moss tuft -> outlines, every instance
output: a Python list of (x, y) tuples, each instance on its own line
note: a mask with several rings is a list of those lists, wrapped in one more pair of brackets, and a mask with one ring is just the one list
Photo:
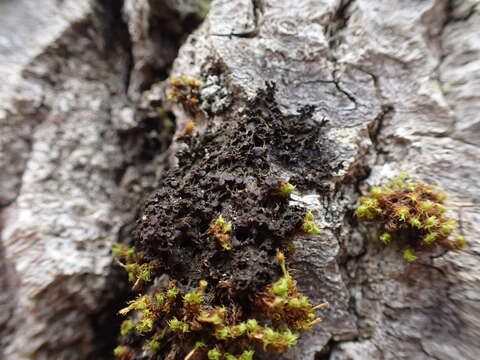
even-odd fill
[(308, 211), (305, 216), (302, 226), (303, 231), (309, 234), (314, 235), (318, 234), (322, 231), (317, 225), (314, 220), (314, 216), (313, 215), (310, 211)]
[(115, 244), (112, 249), (112, 254), (119, 258), (123, 258), (123, 262), (116, 258), (116, 263), (125, 269), (128, 274), (128, 281), (134, 283), (132, 289), (132, 290), (137, 291), (141, 290), (145, 283), (151, 282), (154, 274), (158, 268), (158, 264), (155, 260), (147, 263), (142, 263), (143, 257), (143, 253), (137, 253), (134, 248), (130, 248), (122, 244)]
[(115, 357), (121, 360), (129, 360), (134, 356), (134, 352), (133, 351), (130, 347), (126, 346), (118, 346), (114, 349), (113, 353)]
[(404, 249), (403, 258), (408, 262), (412, 262), (416, 261), (418, 257), (414, 254), (412, 250), (408, 249), (406, 249), (405, 251)]
[[(300, 332), (311, 330), (311, 328), (322, 320), (316, 316), (316, 311), (328, 304), (312, 306), (308, 298), (297, 290), (297, 284), (286, 267), (284, 254), (277, 250), (277, 258), (283, 275), (274, 283), (267, 286), (263, 291), (256, 294), (252, 303), (258, 318), (247, 318), (234, 307), (228, 308), (212, 304), (212, 297), (208, 295), (206, 282), (201, 280), (197, 290), (183, 294), (174, 282), (170, 282), (166, 289), (152, 295), (143, 295), (130, 302), (126, 308), (120, 310), (120, 314), (126, 315), (133, 311), (138, 312), (133, 316), (139, 320), (135, 323), (130, 319), (125, 320), (121, 329), (122, 335), (127, 335), (133, 331), (141, 337), (153, 333), (153, 336), (146, 340), (144, 348), (154, 353), (177, 354), (180, 348), (190, 348), (189, 352), (183, 355), (185, 359), (219, 359), (252, 360), (254, 355), (253, 347), (260, 345), (263, 350), (274, 353), (283, 353), (296, 345)], [(132, 352), (130, 348), (119, 346), (115, 352), (122, 355), (124, 351), (131, 356)], [(217, 223), (230, 228), (223, 219)], [(233, 354), (231, 350), (237, 351), (238, 355)]]
[(281, 180), (279, 185), (278, 192), (278, 193), (280, 196), (289, 197), (293, 192), (296, 188), (296, 186), (285, 181), (286, 180)]
[(221, 246), (223, 250), (230, 250), (232, 249), (230, 241), (230, 234), (232, 231), (232, 224), (226, 220), (220, 215), (210, 226), (209, 233), (213, 235)]
[(196, 114), (200, 112), (199, 106), (200, 100), (200, 93), (201, 81), (192, 77), (185, 75), (178, 77), (171, 77), (169, 83), (169, 88), (167, 92), (167, 100), (175, 102), (181, 104), (185, 110), (191, 114)]
[(448, 196), (436, 186), (420, 182), (411, 181), (408, 174), (402, 173), (391, 181), (384, 187), (373, 187), (367, 195), (360, 198), (360, 204), (355, 212), (358, 219), (362, 221), (381, 223), (383, 232), (380, 238), (381, 243), (388, 244), (392, 241), (399, 243), (405, 248), (403, 255), (404, 259), (409, 262), (416, 261), (418, 257), (416, 253), (432, 250), (437, 246), (441, 246), (447, 249), (459, 249), (466, 245), (465, 239), (458, 241), (448, 239), (458, 227), (455, 220), (445, 215), (447, 209), (443, 202)]

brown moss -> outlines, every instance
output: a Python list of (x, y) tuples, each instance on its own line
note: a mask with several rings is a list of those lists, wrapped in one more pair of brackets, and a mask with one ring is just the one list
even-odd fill
[(209, 234), (212, 234), (217, 240), (221, 247), (225, 250), (230, 250), (232, 249), (230, 241), (230, 235), (229, 235), (232, 231), (232, 224), (224, 219), (221, 215), (210, 225)]
[(167, 99), (175, 102), (181, 104), (186, 111), (192, 114), (195, 114), (199, 112), (200, 94), (201, 81), (197, 79), (184, 75), (178, 78), (174, 77), (170, 78), (169, 83), (169, 87), (167, 91)]

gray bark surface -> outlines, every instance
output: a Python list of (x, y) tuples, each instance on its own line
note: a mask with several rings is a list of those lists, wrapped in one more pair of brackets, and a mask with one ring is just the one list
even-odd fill
[[(323, 184), (327, 194), (294, 192), (291, 201), (312, 211), (325, 231), (315, 236), (299, 236), (293, 241), (297, 251), (288, 266), (295, 269), (301, 289), (316, 303), (328, 301), (332, 304), (322, 314), (324, 322), (301, 337), (300, 344), (282, 358), (299, 360), (330, 359), (477, 359), (480, 354), (480, 227), (480, 167), (480, 3), (475, 0), (425, 0), (421, 1), (215, 0), (205, 21), (193, 32), (203, 7), (196, 1), (164, 1), (142, 0), (108, 1), (0, 0), (0, 273), (0, 357), (9, 360), (103, 358), (107, 334), (116, 333), (115, 313), (126, 296), (124, 280), (112, 267), (111, 241), (126, 241), (144, 197), (158, 186), (158, 180), (166, 164), (174, 165), (185, 124), (193, 118), (179, 106), (171, 107), (176, 119), (175, 135), (168, 122), (157, 123), (155, 130), (143, 126), (146, 115), (142, 101), (164, 100), (165, 76), (184, 74), (202, 79), (202, 109), (210, 114), (211, 125), (223, 122), (225, 114), (240, 114), (248, 99), (269, 80), (277, 84), (276, 98), (285, 114), (293, 114), (303, 105), (316, 105), (314, 121), (329, 120), (325, 130), (343, 167)], [(408, 266), (395, 250), (374, 245), (375, 232), (350, 220), (358, 196), (371, 185), (379, 184), (403, 170), (419, 179), (439, 185), (451, 194), (451, 215), (460, 221), (460, 230), (470, 245), (461, 252), (434, 255)], [(223, 70), (220, 76), (209, 70), (213, 62)], [(287, 167), (281, 170), (287, 177), (293, 174)]]

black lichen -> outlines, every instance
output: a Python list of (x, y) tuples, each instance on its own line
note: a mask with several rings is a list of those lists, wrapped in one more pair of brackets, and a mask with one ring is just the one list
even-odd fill
[[(296, 233), (303, 232), (302, 226), (307, 212), (303, 207), (289, 205), (289, 194), (279, 193), (278, 189), (287, 181), (301, 190), (317, 186), (323, 180), (332, 177), (341, 166), (332, 151), (333, 145), (323, 134), (324, 122), (318, 123), (312, 119), (313, 107), (300, 108), (296, 116), (284, 116), (275, 99), (275, 85), (269, 82), (237, 117), (228, 117), (220, 124), (207, 123), (207, 128), (204, 133), (181, 137), (186, 147), (177, 154), (178, 166), (164, 175), (161, 188), (146, 202), (143, 214), (137, 222), (135, 247), (144, 255), (144, 261), (156, 261), (159, 265), (158, 273), (167, 273), (183, 289), (189, 290), (201, 281), (207, 281), (214, 294), (211, 306), (235, 307), (246, 316), (252, 312), (252, 297), (277, 280), (279, 275), (274, 259), (276, 249), (287, 249), (291, 239)], [(227, 231), (211, 231), (219, 219), (231, 226)], [(280, 173), (281, 168), (287, 169), (294, 174), (290, 179), (284, 179)]]
[[(302, 108), (299, 115), (287, 117), (282, 114), (275, 100), (275, 86), (267, 83), (267, 89), (259, 91), (257, 97), (251, 101), (245, 114), (237, 119), (230, 119), (219, 125), (211, 125), (202, 136), (191, 136), (184, 139), (187, 148), (178, 154), (179, 165), (165, 176), (162, 187), (146, 203), (144, 214), (138, 222), (138, 236), (137, 247), (149, 258), (159, 260), (165, 272), (172, 274), (182, 283), (194, 282), (205, 279), (211, 284), (230, 283), (234, 292), (256, 291), (273, 280), (274, 271), (270, 261), (277, 248), (283, 248), (291, 236), (300, 229), (305, 215), (304, 208), (289, 205), (289, 197), (273, 195), (282, 180), (273, 164), (283, 165), (306, 178), (320, 179), (330, 176), (336, 169), (330, 164), (334, 157), (327, 148), (328, 143), (322, 134), (322, 123), (315, 123), (310, 118), (313, 108)], [(234, 229), (230, 234), (231, 253), (223, 251), (209, 231), (211, 223), (220, 216), (232, 224)], [(239, 268), (232, 268), (233, 263), (238, 263)]]

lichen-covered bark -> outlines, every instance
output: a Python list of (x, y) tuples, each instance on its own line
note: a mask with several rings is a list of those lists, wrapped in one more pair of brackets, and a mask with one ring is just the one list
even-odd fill
[[(350, 278), (354, 281), (350, 286), (361, 327), (361, 341), (342, 343), (335, 347), (332, 355), (334, 359), (362, 358), (366, 354), (374, 358), (409, 358), (428, 359), (475, 358), (479, 350), (475, 340), (479, 332), (479, 322), (475, 315), (478, 309), (478, 300), (473, 297), (479, 290), (477, 246), (478, 230), (475, 225), (478, 220), (478, 203), (475, 159), (479, 152), (469, 138), (479, 138), (474, 130), (479, 120), (478, 115), (465, 116), (476, 107), (476, 80), (468, 71), (479, 66), (468, 57), (473, 53), (478, 54), (478, 40), (470, 36), (480, 24), (474, 4), (459, 14), (460, 2), (426, 1), (414, 7), (395, 8), (393, 3), (371, 6), (368, 1), (356, 1), (350, 9), (351, 16), (344, 33), (345, 43), (341, 58), (349, 62), (353, 61), (375, 77), (379, 94), (393, 110), (389, 116), (383, 119), (377, 138), (371, 174), (366, 183), (373, 184), (399, 169), (413, 172), (420, 178), (439, 185), (452, 194), (452, 215), (460, 221), (462, 232), (469, 238), (470, 247), (465, 251), (427, 259), (407, 270), (392, 254), (384, 256), (370, 245), (365, 255), (348, 263)], [(469, 100), (469, 104), (462, 103), (459, 86)], [(390, 31), (379, 30), (377, 22), (389, 27)], [(378, 44), (382, 44), (383, 51), (378, 51)], [(448, 63), (455, 58), (456, 64)]]
[[(278, 154), (276, 144), (287, 138), (288, 129), (263, 133), (259, 122), (257, 131), (265, 144), (253, 144), (257, 151), (273, 151), (267, 171), (299, 183), (289, 205), (313, 212), (325, 232), (312, 237), (296, 233), (292, 238), (296, 251), (288, 260), (304, 292), (316, 303), (328, 301), (332, 304), (322, 315), (326, 321), (302, 336), (300, 345), (284, 356), (289, 359), (477, 359), (480, 349), (478, 225), (479, 218), (479, 131), (480, 15), (478, 1), (451, 0), (399, 1), (215, 0), (206, 21), (187, 38), (199, 21), (200, 4), (194, 1), (95, 1), (18, 0), (1, 2), (0, 43), (0, 287), (0, 357), (7, 359), (89, 359), (103, 346), (104, 318), (115, 319), (115, 299), (120, 281), (111, 269), (110, 240), (132, 241), (132, 223), (145, 196), (172, 186), (161, 182), (164, 167), (180, 166), (177, 182), (188, 178), (197, 192), (201, 180), (192, 176), (208, 163), (208, 156), (200, 153), (213, 132), (226, 135), (218, 138), (219, 149), (234, 141), (250, 105), (269, 81), (276, 84), (275, 100), (281, 111), (279, 118), (294, 119), (303, 106), (315, 106), (306, 122), (319, 130), (318, 155), (298, 147), (300, 163), (287, 162)], [(451, 215), (460, 220), (460, 229), (470, 243), (468, 249), (457, 253), (437, 254), (407, 266), (395, 251), (375, 245), (375, 231), (357, 224), (351, 211), (359, 194), (369, 186), (378, 183), (404, 170), (451, 193)], [(152, 110), (164, 103), (164, 78), (184, 74), (202, 79), (201, 108), (204, 114), (190, 140), (184, 138), (185, 126), (195, 116), (176, 105), (171, 107), (178, 127), (170, 146), (174, 129), (171, 116), (160, 116)], [(252, 177), (249, 186), (262, 187), (262, 164), (244, 162), (240, 156), (237, 165)], [(182, 167), (191, 150), (196, 150), (190, 167)], [(159, 201), (175, 209), (176, 198)], [(251, 203), (249, 211), (262, 210), (262, 205)], [(299, 134), (292, 134), (290, 142), (300, 141)], [(185, 208), (190, 217), (196, 208)]]

